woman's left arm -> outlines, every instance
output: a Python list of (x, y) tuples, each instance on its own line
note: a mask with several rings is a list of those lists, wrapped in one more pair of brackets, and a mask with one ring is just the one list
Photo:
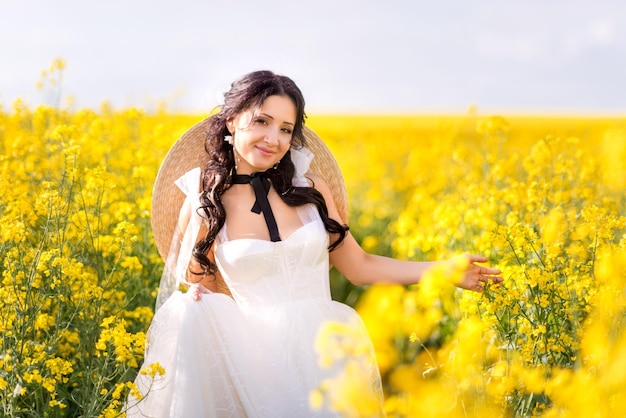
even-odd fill
[[(367, 285), (376, 283), (409, 284), (418, 283), (426, 270), (436, 264), (445, 263), (452, 263), (451, 259), (431, 262), (421, 261), (405, 261), (368, 253), (363, 250), (351, 234), (347, 233), (345, 239), (335, 250), (330, 253), (330, 262), (352, 283), (356, 285)], [(498, 283), (502, 282), (501, 270), (478, 265), (475, 263), (484, 263), (488, 261), (486, 257), (475, 255), (466, 255), (468, 262), (463, 277), (457, 286), (469, 290), (482, 291), (487, 281)], [(329, 216), (341, 223), (339, 214), (329, 188), (324, 180), (317, 176), (313, 176), (315, 188), (321, 192), (327, 204)]]

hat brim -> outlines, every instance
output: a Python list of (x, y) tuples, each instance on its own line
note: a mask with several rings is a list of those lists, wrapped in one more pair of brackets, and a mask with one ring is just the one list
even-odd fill
[[(153, 189), (151, 221), (155, 242), (161, 256), (164, 260), (168, 254), (181, 207), (184, 201), (184, 194), (174, 183), (177, 179), (190, 170), (196, 167), (204, 168), (208, 160), (208, 156), (204, 147), (205, 139), (207, 134), (208, 118), (193, 126), (178, 139), (168, 152), (158, 172)], [(314, 154), (310, 169), (312, 173), (324, 179), (331, 190), (332, 195), (342, 221), (348, 224), (348, 205), (347, 194), (343, 177), (340, 169), (332, 153), (321, 139), (309, 127), (304, 127), (303, 132), (307, 148)]]

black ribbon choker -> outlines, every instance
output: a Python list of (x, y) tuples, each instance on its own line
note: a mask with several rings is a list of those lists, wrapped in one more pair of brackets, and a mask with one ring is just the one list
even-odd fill
[(235, 174), (232, 178), (232, 184), (250, 184), (253, 188), (256, 198), (256, 200), (251, 210), (253, 212), (259, 214), (263, 212), (264, 218), (270, 234), (270, 238), (272, 242), (281, 241), (276, 221), (267, 196), (269, 192), (270, 188), (269, 174), (266, 172), (256, 172), (249, 175)]

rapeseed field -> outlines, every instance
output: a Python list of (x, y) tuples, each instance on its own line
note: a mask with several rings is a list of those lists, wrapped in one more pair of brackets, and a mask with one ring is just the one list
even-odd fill
[[(626, 155), (626, 118), (569, 116), (491, 116), (470, 112), (464, 115), (310, 115), (307, 124), (326, 141), (341, 166), (350, 197), (350, 229), (366, 250), (405, 259), (428, 260), (451, 258), (450, 265), (430, 271), (419, 285), (355, 288), (333, 273), (333, 297), (355, 306), (364, 319), (375, 344), (390, 417), (577, 416), (613, 417), (626, 415)], [(67, 109), (57, 106), (31, 106), (19, 100), (9, 109), (0, 109), (0, 405), (2, 416), (119, 416), (142, 360), (146, 331), (151, 319), (162, 265), (150, 231), (151, 189), (160, 164), (174, 140), (205, 115), (180, 115), (161, 110), (149, 112), (133, 108), (117, 110), (104, 103), (99, 109)], [(310, 396), (314, 404), (327, 402), (343, 417), (367, 416), (371, 404), (359, 388), (359, 377), (340, 350), (334, 353), (335, 361), (345, 363), (344, 371)], [(482, 253), (504, 272), (504, 282), (481, 293), (462, 291), (452, 286), (461, 266), (456, 254)], [(359, 348), (335, 343), (350, 336), (331, 324), (320, 337), (318, 350)], [(167, 371), (155, 364), (148, 372), (156, 378)]]

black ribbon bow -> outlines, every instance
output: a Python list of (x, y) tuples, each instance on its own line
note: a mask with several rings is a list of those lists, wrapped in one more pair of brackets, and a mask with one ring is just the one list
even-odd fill
[(264, 218), (270, 234), (270, 238), (272, 242), (281, 241), (276, 221), (267, 196), (269, 192), (270, 188), (269, 174), (266, 172), (256, 172), (248, 175), (235, 174), (232, 179), (233, 184), (250, 184), (253, 188), (256, 198), (256, 200), (251, 210), (253, 212), (259, 214), (263, 212)]

